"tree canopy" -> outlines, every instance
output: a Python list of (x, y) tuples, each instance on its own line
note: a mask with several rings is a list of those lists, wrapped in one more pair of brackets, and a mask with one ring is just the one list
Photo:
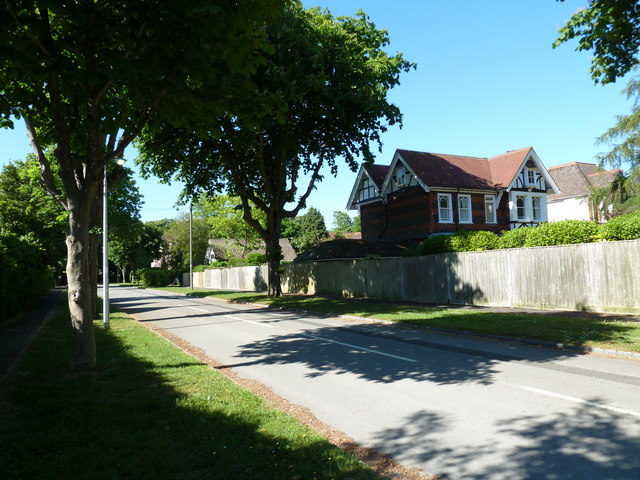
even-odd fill
[(638, 53), (640, 46), (640, 4), (635, 0), (590, 0), (588, 6), (577, 11), (565, 25), (560, 29), (558, 39), (553, 43), (554, 48), (575, 38), (579, 39), (576, 51), (589, 51), (593, 54), (590, 71), (595, 82), (605, 84), (614, 82), (632, 70), (638, 63)]
[[(0, 5), (0, 126), (12, 126), (15, 117), (24, 120), (46, 189), (69, 212), (69, 229), (67, 237), (67, 266), (71, 322), (76, 338), (71, 364), (72, 369), (89, 369), (95, 364), (92, 305), (92, 273), (96, 265), (89, 229), (97, 224), (104, 164), (123, 155), (125, 149), (152, 118), (163, 117), (177, 122), (184, 117), (196, 117), (203, 98), (207, 99), (208, 115), (224, 109), (233, 96), (244, 95), (253, 90), (249, 76), (261, 60), (263, 31), (255, 25), (266, 20), (265, 14), (278, 11), (280, 3), (275, 0), (194, 0), (189, 2), (133, 0), (102, 0), (98, 2), (53, 2), (49, 0), (8, 0)], [(51, 144), (59, 169), (56, 176), (43, 148)]]
[[(279, 241), (283, 219), (294, 217), (303, 207), (316, 182), (322, 180), (321, 169), (326, 164), (333, 175), (337, 174), (339, 159), (343, 159), (349, 168), (355, 171), (358, 159), (373, 162), (372, 146), (381, 146), (381, 133), (401, 120), (400, 110), (387, 99), (388, 91), (399, 83), (399, 74), (413, 67), (401, 54), (390, 55), (383, 49), (390, 43), (386, 31), (377, 28), (364, 13), (360, 12), (354, 17), (334, 17), (330, 12), (316, 8), (305, 10), (298, 1), (290, 1), (279, 20), (266, 25), (266, 33), (272, 49), (253, 77), (256, 89), (246, 102), (236, 104), (225, 115), (211, 116), (208, 122), (176, 125), (168, 123), (147, 133), (140, 147), (146, 172), (152, 172), (168, 180), (175, 175), (186, 183), (189, 191), (227, 192), (241, 199), (244, 220), (254, 228), (265, 242), (269, 261), (269, 293), (276, 296), (281, 293), (278, 269), (280, 258)], [(253, 214), (254, 207), (263, 212), (267, 222), (263, 225)], [(309, 182), (300, 186), (302, 174), (308, 174)], [(265, 107), (258, 111), (250, 107), (257, 104)]]

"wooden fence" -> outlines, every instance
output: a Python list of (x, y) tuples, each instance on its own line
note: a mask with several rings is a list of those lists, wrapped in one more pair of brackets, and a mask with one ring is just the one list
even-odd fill
[[(603, 242), (575, 245), (443, 254), (418, 257), (322, 261), (286, 265), (282, 280), (284, 292), (333, 295), (445, 304), (474, 304), (478, 305), (597, 311), (604, 312), (640, 312), (640, 240), (617, 242)], [(201, 274), (194, 274), (194, 286), (219, 289), (264, 291), (266, 287), (267, 266), (209, 270)]]

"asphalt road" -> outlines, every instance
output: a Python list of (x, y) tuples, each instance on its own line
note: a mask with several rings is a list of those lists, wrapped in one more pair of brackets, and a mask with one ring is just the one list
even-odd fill
[(449, 336), (357, 321), (270, 310), (116, 286), (110, 293), (113, 304), (142, 321), (152, 323), (204, 350), (212, 358), (234, 369), (242, 377), (258, 380), (288, 400), (311, 410), (319, 419), (355, 439), (359, 443), (393, 456), (400, 463), (451, 479), (640, 479), (640, 361), (572, 353), (459, 336)]

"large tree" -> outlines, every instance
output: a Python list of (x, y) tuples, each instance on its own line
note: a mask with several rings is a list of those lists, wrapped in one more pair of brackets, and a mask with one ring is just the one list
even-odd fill
[[(202, 193), (194, 205), (194, 211), (196, 215), (206, 220), (208, 227), (209, 238), (221, 238), (229, 241), (229, 250), (226, 256), (230, 256), (231, 251), (239, 251), (243, 259), (248, 252), (259, 249), (263, 244), (256, 230), (244, 220), (241, 200), (237, 197), (226, 195), (209, 195)], [(265, 222), (263, 212), (255, 208), (252, 212), (252, 217), (256, 218), (263, 226)]]
[(633, 69), (638, 63), (638, 54), (640, 47), (640, 3), (635, 0), (590, 0), (588, 7), (578, 10), (560, 30), (558, 38), (553, 44), (554, 48), (575, 38), (579, 39), (576, 51), (591, 51), (593, 55), (591, 61), (591, 75), (595, 82), (605, 84), (613, 82)]
[[(268, 293), (275, 296), (281, 295), (279, 268), (281, 256), (279, 244), (283, 219), (295, 217), (318, 181), (322, 180), (321, 169), (326, 166), (335, 176), (339, 159), (343, 159), (349, 168), (355, 171), (359, 157), (366, 162), (373, 162), (372, 146), (381, 146), (380, 135), (388, 126), (401, 122), (400, 110), (387, 100), (388, 91), (399, 83), (399, 74), (413, 67), (400, 53), (391, 56), (383, 49), (390, 43), (386, 31), (378, 29), (362, 11), (354, 17), (334, 17), (327, 11), (314, 8), (305, 11), (299, 2), (290, 0), (280, 21), (269, 23), (265, 29), (274, 49), (253, 77), (257, 88), (244, 105), (238, 104), (225, 115), (213, 116), (205, 123), (195, 122), (182, 128), (167, 125), (146, 136), (141, 149), (145, 169), (169, 179), (174, 175), (185, 181), (190, 191), (227, 192), (241, 199), (244, 219), (257, 231), (265, 243), (269, 264)], [(251, 212), (255, 206), (267, 217), (263, 225)], [(249, 106), (256, 104), (263, 107), (259, 113)], [(304, 173), (309, 180), (302, 184)]]
[[(169, 0), (79, 0), (71, 2), (58, 2), (47, 0), (7, 0), (0, 5), (0, 125), (11, 127), (15, 117), (24, 120), (34, 152), (40, 164), (42, 180), (48, 191), (69, 214), (69, 229), (67, 237), (67, 267), (71, 321), (75, 337), (71, 368), (77, 370), (91, 368), (96, 361), (91, 302), (91, 272), (96, 263), (90, 252), (90, 225), (96, 225), (104, 164), (123, 155), (125, 149), (153, 116), (183, 118), (206, 98), (211, 112), (228, 105), (230, 94), (248, 88), (247, 74), (255, 68), (261, 30), (255, 28), (254, 19), (261, 18), (264, 6), (276, 4), (275, 0), (194, 0), (186, 3)], [(44, 145), (52, 145), (59, 168), (57, 184)]]

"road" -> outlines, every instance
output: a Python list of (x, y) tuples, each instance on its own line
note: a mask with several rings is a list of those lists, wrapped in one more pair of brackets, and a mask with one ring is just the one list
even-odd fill
[(285, 312), (121, 287), (111, 289), (112, 302), (141, 321), (150, 322), (204, 350), (213, 359), (233, 369), (241, 377), (259, 381), (293, 403), (310, 409), (321, 421), (345, 433), (363, 445), (393, 456), (399, 463), (450, 479), (640, 479), (640, 362), (636, 360), (585, 355), (453, 335), (444, 335), (365, 322)]

